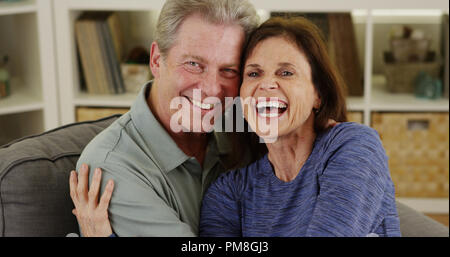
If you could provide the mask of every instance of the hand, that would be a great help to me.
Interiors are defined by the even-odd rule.
[[[329,128],[331,128],[339,124],[339,122],[334,121],[336,120],[330,119],[329,119],[326,127]]]
[[[70,175],[70,195],[75,206],[75,208],[72,212],[76,217],[80,227],[82,235],[86,237],[106,237],[112,235],[112,230],[108,215],[108,206],[113,192],[114,184],[112,180],[109,180],[99,202],[98,200],[98,196],[100,188],[101,176],[101,169],[99,168],[95,169],[94,174],[90,188],[88,192],[88,186],[89,170],[88,165],[84,164],[81,166],[77,179],[77,173],[73,170]]]

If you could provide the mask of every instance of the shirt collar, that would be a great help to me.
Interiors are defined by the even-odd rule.
[[[151,88],[153,80],[143,86],[131,108],[130,112],[132,120],[150,152],[149,154],[153,157],[162,170],[169,172],[190,159],[176,144],[164,128],[155,117],[148,106],[147,102],[147,98]],[[218,155],[226,154],[230,153],[232,149],[225,133],[214,133],[214,136],[210,137],[210,141],[208,144],[208,149],[205,157],[207,158],[205,164],[209,166],[213,164],[211,163],[207,164],[207,162],[215,162],[219,160]]]
[[[133,104],[130,111],[133,123],[135,124],[136,128],[150,151],[150,153],[162,170],[168,172],[179,166],[189,158],[176,144],[164,128],[155,117],[151,111],[147,103],[147,97],[150,92],[153,80],[143,86],[137,98]]]

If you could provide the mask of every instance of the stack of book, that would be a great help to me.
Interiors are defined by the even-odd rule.
[[[80,60],[84,79],[88,93],[93,94],[118,94],[126,92],[120,66],[123,54],[123,42],[118,14],[113,12],[86,12],[81,15],[75,24],[75,32]]]

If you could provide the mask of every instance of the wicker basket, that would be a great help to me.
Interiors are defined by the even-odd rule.
[[[116,114],[123,114],[129,111],[129,108],[108,108],[98,107],[100,108],[92,107],[77,107],[76,110],[76,121],[78,122],[91,120],[95,120]]]
[[[347,117],[349,122],[363,123],[363,114],[362,112],[352,111],[347,113]]]
[[[414,88],[415,80],[420,72],[423,71],[433,77],[438,77],[440,72],[441,65],[439,61],[429,61],[434,59],[434,53],[430,52],[428,53],[427,62],[395,63],[391,52],[385,52],[385,73],[387,84],[387,88],[389,92],[394,93],[414,93]]]
[[[396,38],[391,40],[391,48],[394,58],[396,62],[418,62],[416,61],[422,62],[426,59],[430,43],[430,40],[426,39],[412,39]]]
[[[378,131],[389,159],[389,165],[391,176],[396,188],[396,196],[401,197],[429,197],[438,198],[442,197],[449,198],[449,113],[374,113],[372,116],[372,127]]]

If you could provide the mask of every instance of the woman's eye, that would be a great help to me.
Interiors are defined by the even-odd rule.
[[[250,72],[246,75],[249,77],[257,77],[258,75],[258,73],[256,72]]]
[[[282,71],[281,74],[283,76],[291,76],[294,74],[292,72],[288,71]]]

